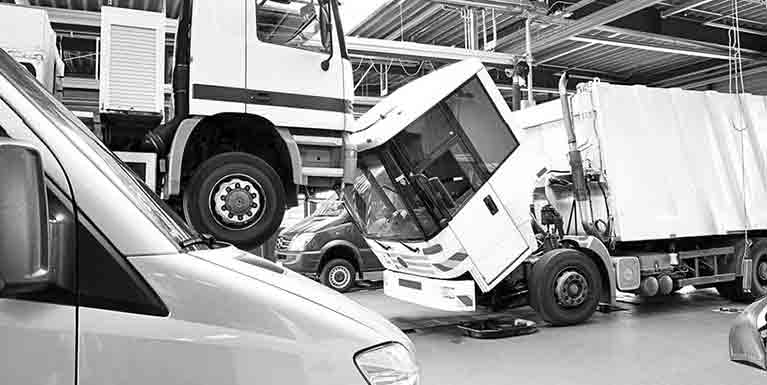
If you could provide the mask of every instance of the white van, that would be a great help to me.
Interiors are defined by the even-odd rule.
[[[5,52],[0,50],[0,292],[0,383],[17,385],[196,384],[417,384],[419,380],[413,346],[409,339],[388,321],[325,287],[245,252],[195,233],[138,180],[100,141]]]

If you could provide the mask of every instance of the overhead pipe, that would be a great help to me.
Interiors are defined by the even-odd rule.
[[[170,148],[170,144],[181,122],[189,116],[189,99],[190,77],[189,73],[191,52],[190,47],[192,8],[192,0],[182,0],[181,8],[176,36],[176,49],[172,83],[173,87],[174,114],[173,119],[147,133],[139,147],[141,151],[152,152],[162,156],[167,154]]]
[[[532,19],[527,16],[525,25],[526,41],[526,60],[528,68],[527,79],[527,85],[529,90],[533,88],[533,64],[532,41],[531,31]],[[527,94],[528,103],[528,107],[532,107],[535,103],[535,100],[533,96],[533,92],[528,91]]]
[[[570,106],[567,90],[568,75],[566,71],[562,73],[559,82],[559,92],[563,117],[563,122],[567,135],[569,151],[568,152],[574,190],[573,192],[576,203],[580,221],[585,232],[589,235],[595,236],[603,242],[607,240],[606,235],[597,230],[594,224],[594,220],[590,213],[589,198],[582,158],[582,154],[578,148],[574,126],[573,117]]]

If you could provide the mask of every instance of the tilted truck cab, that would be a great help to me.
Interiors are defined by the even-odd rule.
[[[159,14],[105,7],[102,11],[102,35],[105,45],[102,54],[100,119],[104,142],[124,159],[157,174],[153,179],[159,183],[151,187],[179,210],[196,229],[244,247],[254,247],[270,237],[280,225],[285,208],[296,205],[299,185],[314,189],[331,189],[341,183],[350,154],[346,145],[346,134],[353,121],[352,105],[353,91],[352,68],[347,53],[336,0],[307,1],[203,0],[184,0],[176,36],[173,76],[173,116],[164,116],[162,99],[165,19]]]
[[[748,300],[767,293],[767,223],[765,218],[767,191],[767,139],[758,126],[767,120],[765,97],[613,85],[596,81],[581,85],[575,95],[568,95],[564,76],[560,84],[561,99],[512,113],[479,61],[467,61],[439,70],[398,90],[360,119],[358,131],[350,137],[358,152],[359,175],[345,190],[344,201],[386,269],[384,292],[399,299],[447,310],[474,310],[478,302],[493,306],[530,304],[549,322],[559,325],[576,324],[589,318],[599,303],[614,304],[616,290],[651,296],[670,294],[684,286],[715,287],[727,298]]]
[[[70,112],[0,48],[0,213],[0,362],[4,384],[32,385],[44,382],[62,384],[250,385],[255,384],[362,384],[394,379],[409,384],[419,384],[413,345],[402,332],[379,315],[314,282],[239,249],[198,234],[190,228],[153,193]]]

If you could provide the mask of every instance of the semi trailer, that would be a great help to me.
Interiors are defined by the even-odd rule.
[[[359,118],[359,130],[349,137],[357,150],[359,172],[353,183],[344,187],[344,199],[354,219],[385,268],[384,289],[389,296],[430,307],[453,311],[473,311],[478,304],[494,307],[530,304],[547,322],[556,325],[576,324],[588,320],[600,304],[615,305],[617,290],[646,296],[667,295],[685,286],[714,287],[726,298],[747,300],[767,294],[767,128],[767,97],[617,85],[596,81],[579,85],[575,95],[568,95],[564,76],[560,81],[560,99],[512,113],[481,63],[471,60],[450,66],[406,85]]]
[[[352,170],[355,162],[352,154],[345,154],[346,135],[353,122],[352,100],[353,96],[352,68],[346,49],[337,0],[249,1],[183,0],[177,27],[168,29],[165,14],[102,6],[99,100],[96,134],[140,175],[147,184],[201,232],[248,249],[263,242],[277,230],[286,208],[297,205],[298,188],[329,189],[341,184],[345,169]],[[172,112],[165,111],[165,34],[175,32],[175,56],[172,68]]]

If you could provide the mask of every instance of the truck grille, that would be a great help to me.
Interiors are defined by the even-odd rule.
[[[284,236],[279,236],[277,240],[276,247],[277,250],[286,250],[288,247],[292,238]]]

